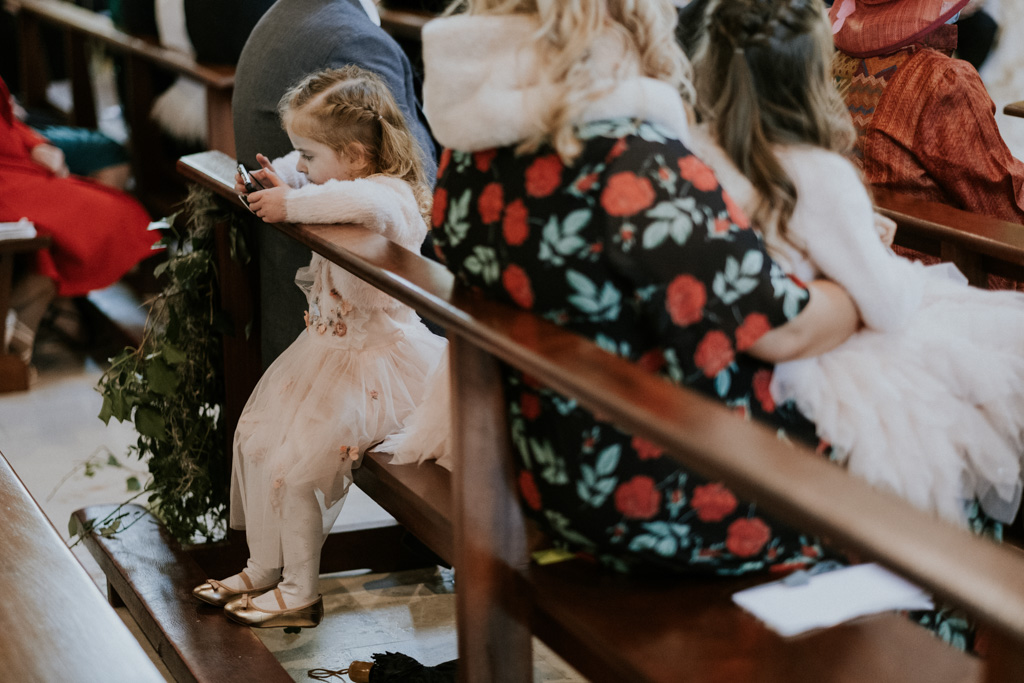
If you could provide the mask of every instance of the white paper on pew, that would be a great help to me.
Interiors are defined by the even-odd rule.
[[[930,596],[915,585],[875,564],[870,563],[852,566],[821,574],[810,576],[808,582],[802,585],[788,585],[782,582],[774,582],[738,592],[733,595],[734,602],[753,614],[782,636],[792,636],[820,627],[828,627],[862,616],[893,610],[924,610],[934,608]]]

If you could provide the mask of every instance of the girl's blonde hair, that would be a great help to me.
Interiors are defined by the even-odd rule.
[[[540,27],[536,39],[544,51],[544,77],[547,82],[565,84],[541,124],[543,132],[534,139],[525,141],[521,147],[525,150],[536,149],[541,143],[550,141],[564,161],[569,162],[579,153],[581,146],[575,134],[574,127],[587,104],[603,95],[605,91],[595,85],[588,54],[598,37],[610,30],[617,34],[625,45],[638,56],[641,74],[671,84],[692,104],[693,100],[690,64],[675,40],[674,31],[678,16],[670,0],[456,0],[448,7],[447,14],[463,11],[479,15],[531,14],[539,17]]]
[[[774,154],[773,144],[809,144],[841,153],[848,153],[856,137],[846,106],[831,77],[832,39],[821,0],[714,0],[708,8],[705,23],[707,33],[695,62],[699,109],[702,116],[708,120],[718,142],[740,171],[751,181],[761,198],[751,220],[768,231],[773,225],[781,238],[789,240],[787,227],[797,201],[796,188]]]
[[[410,183],[424,218],[430,213],[431,193],[420,156],[420,148],[386,83],[375,74],[353,64],[341,68],[324,70],[309,75],[285,93],[278,107],[282,122],[297,134],[319,142],[338,152],[351,155],[353,147],[358,145],[367,161],[370,172],[398,177]]]

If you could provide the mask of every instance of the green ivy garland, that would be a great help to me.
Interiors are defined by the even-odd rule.
[[[187,544],[222,539],[226,530],[230,461],[225,455],[225,437],[223,420],[224,388],[221,335],[230,331],[227,318],[220,309],[215,246],[215,224],[224,222],[229,226],[232,257],[243,264],[249,259],[242,236],[241,220],[208,191],[193,187],[186,202],[185,211],[168,219],[162,245],[168,248],[169,258],[155,269],[158,277],[167,278],[163,290],[153,301],[140,348],[128,347],[112,358],[97,387],[103,398],[100,420],[132,421],[139,435],[137,443],[129,447],[129,454],[148,461],[150,479],[145,486],[149,509],[176,539]],[[96,524],[102,532],[110,531],[101,523]]]

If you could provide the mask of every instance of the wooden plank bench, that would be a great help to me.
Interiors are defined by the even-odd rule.
[[[40,106],[46,103],[46,90],[49,79],[39,26],[44,23],[57,27],[64,33],[68,74],[71,80],[73,102],[70,123],[87,128],[96,128],[96,104],[89,72],[88,43],[93,40],[123,57],[127,84],[125,91],[124,113],[131,137],[129,148],[139,194],[157,215],[166,215],[170,206],[181,198],[179,193],[169,192],[167,186],[175,184],[174,160],[164,152],[158,127],[149,117],[154,99],[154,71],[161,70],[191,78],[206,87],[208,147],[234,156],[234,140],[231,103],[234,84],[234,66],[199,64],[187,54],[159,45],[154,39],[130,35],[115,27],[109,17],[62,0],[10,0],[18,19],[20,62],[27,106]]]
[[[523,312],[478,299],[455,287],[447,270],[359,226],[281,225],[282,231],[445,326],[451,338],[456,468],[453,478],[428,467],[388,466],[382,456],[370,455],[356,480],[403,523],[420,524],[417,534],[458,567],[458,614],[461,681],[523,681],[531,678],[530,635],[535,634],[592,680],[683,681],[937,681],[1009,681],[1024,678],[1024,556],[1013,549],[997,546],[928,517],[850,477],[806,450],[780,444],[771,430],[740,420],[721,405],[669,384],[575,336]],[[730,602],[731,593],[765,578],[640,582],[602,573],[578,561],[540,567],[528,563],[526,530],[515,495],[498,373],[498,360],[520,368],[627,429],[663,445],[697,472],[727,482],[739,495],[756,499],[773,513],[867,559],[877,560],[974,614],[993,633],[994,653],[986,671],[979,660],[957,653],[902,617],[884,614],[791,639],[780,638]],[[232,165],[210,152],[181,160],[182,173],[239,206],[228,175],[215,170]],[[450,552],[442,548],[447,533],[453,539]]]
[[[0,612],[0,661],[3,667],[0,679],[11,681],[67,681],[106,683],[110,681],[156,682],[165,680],[111,606],[107,604],[86,571],[75,557],[14,472],[7,460],[0,454],[0,572],[0,592],[4,597]]]

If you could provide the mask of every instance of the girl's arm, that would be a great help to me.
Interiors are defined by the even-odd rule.
[[[894,255],[879,239],[873,206],[856,170],[847,160],[836,154],[817,149],[803,148],[784,152],[780,156],[787,171],[796,185],[798,194],[796,207],[789,228],[795,241],[824,277],[841,285],[853,299],[865,324],[878,331],[899,329],[919,307],[923,291],[923,281],[912,264]]]
[[[373,176],[349,181],[332,180],[320,185],[311,184],[288,193],[286,200],[287,221],[298,223],[354,223],[363,225],[408,248],[418,249],[426,233],[426,226],[419,214],[415,198],[409,185],[400,179],[384,176]]]
[[[797,316],[788,322],[765,333],[748,350],[749,354],[762,360],[776,364],[795,359],[819,355],[839,345],[858,329],[860,322],[858,310],[850,296],[843,288],[830,281],[822,280],[809,283],[810,300]]]

